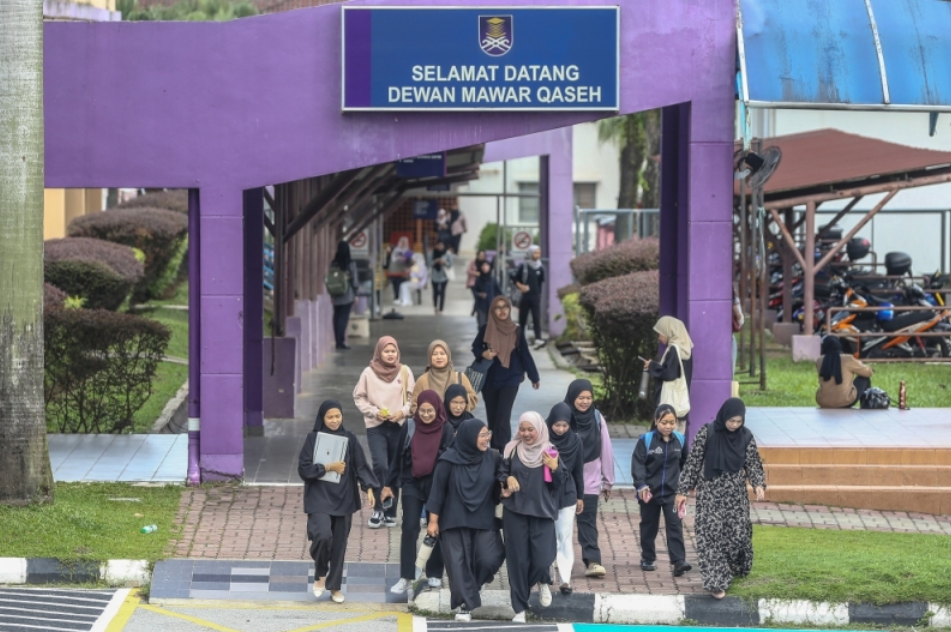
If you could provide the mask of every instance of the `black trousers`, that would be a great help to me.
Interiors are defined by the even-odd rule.
[[[460,235],[455,235],[451,237],[451,244],[450,244],[453,254],[458,255],[461,242],[463,234],[458,234]]]
[[[411,580],[415,579],[415,561],[418,553],[417,544],[421,528],[420,520],[425,501],[410,495],[402,494],[402,512],[403,510],[401,533],[400,564],[401,578]],[[425,571],[427,578],[443,578],[443,555],[441,551],[441,536],[426,565]]]
[[[370,453],[374,474],[381,485],[387,480],[389,463],[394,460],[399,448],[399,441],[400,425],[396,423],[384,422],[379,426],[367,429],[367,441]],[[399,501],[400,489],[392,489],[394,495],[392,507],[384,513],[388,516],[395,518]],[[381,488],[373,488],[376,501],[374,510],[382,512]]]
[[[325,585],[326,589],[340,591],[342,584],[343,571],[348,540],[352,522],[352,515],[336,516],[320,513],[308,514],[307,531],[310,542],[310,554],[315,564],[315,578],[326,577]]]
[[[855,376],[853,379],[853,384],[856,389],[856,399],[849,405],[845,408],[850,408],[860,401],[863,393],[871,387],[871,382],[870,378],[862,376]]]
[[[450,586],[451,600],[450,607],[454,609],[463,606],[470,611],[482,606],[480,591],[481,586],[490,582],[501,567],[505,557],[505,551],[500,534],[497,530],[458,528],[441,532],[440,536],[441,546],[444,550],[444,559],[446,571]]]
[[[682,522],[678,516],[673,498],[665,503],[639,503],[641,516],[640,525],[640,534],[642,554],[642,561],[653,563],[656,559],[655,541],[658,533],[661,513],[663,513],[666,531],[667,546],[670,562],[674,564],[684,562],[686,557],[682,526]]]
[[[509,579],[511,604],[516,614],[527,610],[532,587],[539,583],[552,584],[550,569],[556,558],[556,536],[554,520],[523,515],[504,509],[503,518],[506,564]]]
[[[438,282],[432,281],[433,291],[433,301],[434,307],[438,309],[441,313],[443,311],[448,281]]]
[[[527,324],[529,313],[532,315],[535,339],[538,340],[542,339],[542,330],[540,312],[540,297],[530,297],[523,295],[520,300],[519,305],[519,324],[524,332]]]
[[[405,280],[404,277],[395,277],[390,277],[390,281],[392,285],[393,289],[394,296],[394,300],[399,300],[400,296],[399,291],[400,291],[400,287]]]
[[[586,494],[583,498],[584,504],[584,511],[577,516],[578,540],[582,550],[582,560],[586,567],[591,563],[601,564],[601,553],[598,543],[598,529],[597,525],[599,496]]]
[[[333,305],[333,326],[336,348],[342,348],[345,344],[345,336],[352,306],[352,302],[345,305]]]
[[[512,440],[511,424],[511,417],[514,404],[518,391],[518,386],[504,387],[496,387],[488,386],[483,389],[482,393],[486,409],[488,427],[492,432],[491,447],[500,451]]]

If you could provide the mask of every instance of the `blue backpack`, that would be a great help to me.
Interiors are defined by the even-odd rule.
[[[642,437],[645,442],[645,448],[649,451],[655,433],[654,429],[645,433]],[[682,449],[684,449],[686,445],[685,440],[685,436],[681,433],[677,431],[673,431],[673,436],[678,439],[681,445]]]

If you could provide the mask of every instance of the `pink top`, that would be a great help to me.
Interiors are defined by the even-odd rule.
[[[363,413],[366,427],[371,428],[379,426],[383,423],[376,416],[382,408],[387,408],[391,415],[402,409],[405,418],[409,416],[415,380],[411,369],[404,364],[400,374],[391,382],[386,382],[378,377],[369,366],[364,369],[353,392],[355,406]],[[405,401],[403,397],[404,390],[402,380],[404,370],[406,378]]]
[[[480,275],[477,264],[477,260],[478,259],[474,258],[468,262],[467,271],[466,287],[471,289]]]
[[[584,486],[586,495],[599,495],[603,489],[611,490],[615,482],[615,462],[612,445],[606,423],[602,415],[597,411],[597,415],[601,428],[601,439],[602,449],[600,458],[584,464],[583,469]]]

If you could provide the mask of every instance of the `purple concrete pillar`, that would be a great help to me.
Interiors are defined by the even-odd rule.
[[[686,171],[689,163],[687,157],[689,134],[689,122],[684,113],[688,106],[682,104],[663,108],[662,117],[661,192],[660,215],[660,315],[672,315],[686,320],[685,305],[681,281],[686,269],[684,258],[686,254],[684,240],[686,235],[685,226],[687,213],[686,202]]]
[[[243,476],[244,374],[244,348],[243,319],[244,315],[243,208],[242,190],[235,186],[206,186],[201,189],[200,249],[202,254],[200,280],[200,378],[202,423],[201,461],[202,480],[226,480],[239,479]]]
[[[189,189],[188,194],[189,266],[189,343],[188,446],[187,485],[196,486],[202,482],[199,462],[200,454],[200,360],[201,356],[200,341],[200,197],[198,189]]]
[[[548,184],[547,199],[549,211],[547,221],[547,251],[543,254],[548,257],[548,283],[549,307],[548,320],[549,336],[554,337],[560,335],[565,329],[564,311],[557,293],[558,289],[573,282],[569,263],[573,256],[572,248],[573,242],[573,135],[571,126],[548,133],[553,137],[548,154]]]
[[[244,220],[244,360],[244,384],[245,406],[244,419],[245,431],[248,436],[263,436],[263,380],[261,359],[263,351],[263,251],[264,237],[263,214],[263,191],[260,187],[243,191]]]

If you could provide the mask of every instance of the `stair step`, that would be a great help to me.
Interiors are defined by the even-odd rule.
[[[911,487],[897,486],[827,485],[768,485],[766,492],[766,500],[773,502],[788,502],[802,504],[895,511],[940,515],[951,515],[951,486]]]
[[[825,464],[813,465],[776,464],[766,463],[765,467],[768,485],[845,485],[872,486],[919,487],[951,487],[951,465],[883,465],[841,464],[829,465]]]

